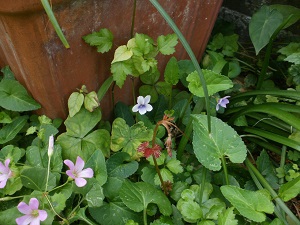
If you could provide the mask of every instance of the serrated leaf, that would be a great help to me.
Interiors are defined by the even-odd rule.
[[[162,35],[157,38],[157,42],[158,48],[161,53],[165,55],[169,55],[174,53],[175,51],[175,46],[176,46],[178,42],[178,38],[176,34],[170,34],[165,36],[163,35]]]
[[[126,45],[122,45],[117,48],[115,52],[113,61],[110,63],[113,64],[117,62],[125,61],[131,58],[133,54],[133,52],[129,49],[128,49]]]
[[[130,74],[132,74],[132,68],[133,66],[131,62],[129,61],[124,61],[120,62],[117,62],[111,65],[111,71],[113,75],[113,79],[120,88],[122,87],[126,79],[126,76]]]
[[[189,222],[190,223],[195,223],[198,219],[202,218],[203,214],[201,209],[198,203],[197,203],[193,201],[183,201],[182,203],[178,202],[178,206],[179,204],[180,206],[181,207],[177,206],[183,217],[185,221]]]
[[[249,34],[257,55],[263,47],[265,47],[269,42],[271,37],[278,27],[282,24],[283,20],[283,17],[281,13],[276,10],[272,10],[267,6],[263,6],[253,15],[250,21],[249,28]]]
[[[294,53],[288,56],[284,59],[284,61],[288,61],[288,62],[296,64],[300,64],[300,52],[296,52],[298,53]]]
[[[181,166],[181,162],[178,160],[174,158],[173,158],[169,161],[168,161],[166,165],[170,171],[176,174],[184,172],[183,171],[183,167]]]
[[[160,168],[160,171],[162,179],[164,182],[169,181],[172,183],[173,183],[173,176],[171,172],[167,169],[166,168],[162,168],[161,170]],[[160,186],[161,184],[160,178],[159,177],[157,173],[154,178],[154,184]]]
[[[282,185],[279,190],[279,196],[282,200],[287,201],[288,201],[293,198],[300,194],[300,176],[298,176],[298,177]]]
[[[219,214],[218,221],[218,225],[238,225],[238,220],[235,219],[235,214],[233,212],[234,208],[232,207],[227,209],[226,210],[226,211],[222,213]]]
[[[194,134],[193,137],[193,145],[196,156],[200,163],[210,170],[216,171],[221,169],[221,158],[224,157],[228,158],[231,162],[236,163],[241,163],[245,160],[247,152],[246,146],[235,130],[221,120],[215,117],[211,117],[211,134],[208,130],[207,119],[207,115],[193,115],[194,120],[193,125]]]
[[[117,152],[115,151],[120,151],[122,148],[122,151],[126,152],[133,158],[137,157],[137,149],[140,144],[145,141],[149,141],[151,140],[153,131],[148,129],[144,126],[143,122],[139,122],[130,127],[126,124],[125,120],[121,118],[116,118],[118,119],[115,119],[112,125],[111,142],[111,150]]]
[[[232,82],[228,77],[221,75],[209,70],[202,70],[207,87],[208,91],[208,93],[210,96],[220,91],[224,91],[234,86]],[[204,93],[200,79],[198,73],[195,71],[188,75],[186,79],[189,83],[188,87],[191,93],[199,97],[204,97]]]
[[[30,96],[29,95],[26,90],[18,81],[9,79],[3,79],[0,83],[0,106],[8,110],[21,112],[19,111],[29,111],[39,109],[41,106]]]
[[[153,39],[151,38],[147,35],[143,34],[138,34],[138,32],[135,36],[135,41],[136,45],[135,52],[135,54],[137,50],[141,53],[137,55],[147,55],[153,51],[154,50],[153,43]]]
[[[273,214],[274,210],[274,206],[271,200],[271,198],[268,192],[264,190],[254,191],[245,190],[235,186],[226,185],[220,188],[222,193],[229,202],[244,216],[253,221],[257,222],[261,222],[265,221],[266,217],[265,213]]]
[[[124,152],[118,152],[110,157],[106,162],[108,175],[111,177],[126,178],[130,176],[136,172],[138,168],[139,164],[135,161],[130,161],[130,156],[128,153]],[[128,161],[130,162],[125,162]]]
[[[89,93],[85,96],[84,101],[84,106],[89,112],[93,112],[99,105],[100,104],[98,98],[97,93],[94,91],[93,91]]]
[[[170,84],[175,85],[178,83],[179,79],[179,67],[177,61],[175,57],[171,57],[171,58],[168,62],[165,69],[164,76],[166,82]]]
[[[21,130],[25,125],[27,121],[28,117],[29,116],[20,116],[13,120],[13,122],[8,124],[5,126],[1,128],[0,133],[0,144],[3,144],[8,142],[9,141],[13,140],[15,137]]]
[[[87,35],[83,37],[84,41],[90,45],[91,46],[95,46],[97,47],[97,51],[103,53],[108,51],[111,49],[113,40],[113,34],[107,29],[102,29],[98,32],[94,32],[91,34]]]
[[[143,74],[140,75],[140,80],[145,84],[152,85],[156,83],[159,79],[160,78],[160,74],[159,70],[155,69],[152,69],[148,71]]]
[[[157,205],[160,211],[163,215],[167,216],[171,215],[172,211],[171,204],[166,196],[161,190],[159,190],[154,186],[150,184],[142,182],[139,182],[133,183],[127,180],[125,180],[121,188],[120,192],[120,196],[125,205],[131,209],[136,212],[140,212],[146,209],[150,203],[155,204]]]
[[[70,96],[68,100],[68,106],[69,112],[69,116],[72,117],[77,113],[79,112],[84,101],[84,95],[81,93],[77,92],[73,92]]]

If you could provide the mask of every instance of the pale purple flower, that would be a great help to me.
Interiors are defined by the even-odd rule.
[[[53,154],[54,148],[54,137],[52,134],[49,138],[48,151],[48,155],[50,158]]]
[[[148,95],[144,98],[143,96],[139,96],[137,99],[137,103],[134,107],[133,105],[132,111],[134,112],[138,112],[142,115],[146,113],[148,111],[150,111],[154,108],[149,104],[151,97],[152,96]]]
[[[2,162],[0,162],[0,188],[4,188],[6,185],[7,181],[11,176],[12,178],[12,172],[9,167],[10,159],[6,159],[4,163],[5,164],[4,166]]]
[[[27,224],[34,225],[39,225],[40,223],[40,221],[42,221],[46,220],[47,216],[48,216],[46,211],[44,210],[40,210],[38,209],[39,205],[39,201],[35,198],[31,198],[28,205],[24,202],[20,202],[17,207],[20,212],[25,215],[20,217],[16,219],[16,223],[19,225],[29,225]]]
[[[72,161],[68,160],[64,160],[64,163],[68,166],[70,170],[67,170],[66,173],[68,176],[74,179],[75,179],[75,183],[78,187],[82,187],[86,185],[87,181],[83,178],[89,178],[93,177],[93,170],[90,168],[85,169],[83,170],[85,164],[83,160],[78,156],[77,157],[75,165],[74,164]]]
[[[219,99],[217,104],[216,107],[217,112],[218,111],[220,106],[224,108],[226,108],[226,106],[229,102],[228,98],[230,98],[230,96],[226,96],[224,97]]]

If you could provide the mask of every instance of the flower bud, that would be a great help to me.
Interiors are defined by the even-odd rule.
[[[52,134],[49,138],[48,151],[48,157],[51,157],[53,155],[54,147],[54,137]]]

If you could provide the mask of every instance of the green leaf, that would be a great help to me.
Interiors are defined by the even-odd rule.
[[[135,121],[135,120],[132,113],[132,109],[128,107],[129,106],[122,102],[118,102],[115,104],[114,115],[115,113],[115,118],[123,118],[129,126],[130,126],[134,125]],[[143,95],[141,96],[145,96],[147,95]]]
[[[177,207],[181,213],[185,221],[191,223],[195,223],[198,219],[202,218],[203,214],[201,209],[199,205],[199,204],[194,201],[185,201],[179,200],[177,206]]]
[[[16,135],[20,132],[27,122],[28,116],[20,116],[13,120],[13,122],[8,124],[0,129],[0,144],[3,144],[8,142],[14,139]]]
[[[166,82],[170,84],[175,85],[178,83],[179,79],[179,67],[177,61],[177,59],[173,56],[168,62],[165,69],[164,76]]]
[[[272,10],[267,6],[263,6],[253,15],[250,21],[249,28],[249,32],[251,40],[255,48],[256,54],[258,54],[262,48],[266,46],[269,43],[270,39],[278,27],[282,24],[283,20],[283,17],[281,13],[276,10]]]
[[[234,208],[232,207],[227,209],[226,210],[226,211],[222,213],[219,214],[218,221],[218,225],[238,225],[238,220],[235,219],[235,214],[233,212]]]
[[[97,185],[96,184],[101,186],[105,184],[107,180],[108,175],[106,166],[105,161],[104,155],[103,154],[100,150],[96,150],[90,157],[86,162],[85,167],[86,168],[92,168],[94,172],[94,177],[95,177],[97,181],[98,182],[93,184],[93,185]]]
[[[0,123],[11,123],[12,121],[12,119],[6,112],[2,111],[0,113]]]
[[[300,51],[300,43],[290,42],[292,43],[290,43],[286,46],[279,49],[278,52],[284,55],[284,56],[288,56],[292,54]]]
[[[178,38],[176,34],[168,34],[170,35],[165,35],[167,36],[162,35],[157,38],[157,42],[158,48],[161,53],[165,55],[169,55],[174,53],[175,51],[175,46],[176,46],[178,42]]]
[[[100,207],[88,208],[91,215],[94,220],[101,225],[121,225],[125,224],[127,220],[133,220],[139,223],[140,224],[142,224],[142,218],[141,214],[138,214],[134,212],[128,208],[121,202],[109,202],[108,204],[104,204],[104,205]]]
[[[174,158],[173,158],[169,161],[168,161],[166,165],[171,172],[176,174],[184,172],[183,171],[183,167],[181,166],[181,162],[178,160]]]
[[[84,101],[84,106],[89,112],[93,112],[99,105],[100,104],[98,98],[97,93],[94,91],[93,91],[89,93],[85,96]]]
[[[46,188],[47,169],[45,168],[32,167],[30,168],[24,169],[21,173],[21,179],[23,186],[27,187],[27,188],[40,191],[44,191]],[[52,173],[50,171],[48,185],[47,191],[53,189],[56,185],[56,176]]]
[[[166,97],[171,96],[172,90],[172,85],[166,82],[157,82],[155,85],[155,87],[159,95],[160,94],[166,96]]]
[[[84,41],[90,45],[91,46],[95,46],[97,47],[97,51],[103,53],[108,51],[111,49],[113,42],[113,34],[107,29],[102,29],[98,32],[94,32],[83,37]]]
[[[100,183],[94,183],[91,189],[90,190],[86,195],[86,199],[89,207],[99,207],[103,205],[103,201],[105,197],[104,196],[102,187]]]
[[[75,161],[78,155],[79,156],[85,160],[89,159],[91,156],[95,151],[100,149],[104,155],[108,157],[109,155],[110,148],[109,147],[109,140],[110,142],[109,134],[107,130],[101,129],[102,130],[97,130],[92,132],[85,137],[81,138],[73,137],[69,135],[66,133],[64,133],[59,136],[58,135],[57,141],[61,146],[62,147],[62,151],[63,159],[70,159],[71,161]]]
[[[212,95],[220,91],[224,91],[234,86],[232,82],[228,77],[221,75],[209,70],[202,70],[206,83],[209,95]],[[189,83],[188,87],[192,94],[193,94],[199,97],[204,97],[204,93],[200,79],[198,73],[195,71],[188,75],[187,80]]]
[[[106,162],[108,174],[111,177],[126,178],[130,176],[136,172],[138,168],[139,165],[138,164],[136,161],[126,162],[131,160],[129,154],[125,152],[117,152],[109,158]]]
[[[100,110],[96,110],[92,113],[83,108],[75,115],[75,116],[67,118],[64,123],[66,126],[67,133],[69,136],[83,138],[86,134],[92,130],[101,119],[101,112]]]
[[[145,56],[152,52],[153,52],[154,49],[153,44],[154,43],[153,39],[148,36],[149,35],[141,34],[137,33],[135,36],[135,41],[137,49],[136,47],[135,50],[135,54],[136,54],[138,50],[138,55],[143,55]]]
[[[25,153],[24,149],[19,148],[12,145],[7,145],[1,149],[0,154],[0,159],[4,161],[6,158],[10,158],[11,160],[11,162],[17,163],[21,158],[24,154]]]
[[[29,111],[39,109],[41,106],[30,96],[29,95],[26,90],[18,81],[9,79],[3,79],[0,83],[0,106],[8,110],[16,111],[20,112],[21,111]]]
[[[275,5],[270,5],[270,9],[275,9],[280,12],[283,16],[283,21],[284,21],[290,17],[292,14],[292,16],[288,22],[285,26],[284,28],[286,28],[292,25],[297,22],[300,18],[300,9],[290,5],[274,4]]]
[[[133,68],[132,62],[128,61],[124,61],[120,62],[117,62],[111,65],[111,71],[113,75],[113,78],[117,85],[121,88],[123,86],[125,79],[126,81],[126,76],[133,73],[132,70],[132,66]]]
[[[160,211],[163,215],[167,216],[171,215],[172,211],[171,204],[168,199],[163,193],[163,192],[159,190],[154,186],[150,184],[142,182],[139,182],[133,183],[127,180],[125,180],[120,191],[120,196],[125,205],[131,209],[136,212],[140,212],[146,209],[150,203],[155,204],[157,205]]]
[[[276,172],[272,162],[271,161],[269,157],[269,156],[265,150],[263,150],[260,154],[256,161],[258,169],[268,182],[274,190],[279,188],[278,179],[276,175]]]
[[[245,160],[247,152],[246,146],[234,129],[219,119],[214,117],[211,118],[211,133],[209,133],[207,125],[207,115],[193,115],[194,120],[193,127],[194,132],[193,139],[193,145],[196,156],[200,163],[210,170],[216,171],[221,169],[221,158],[224,157],[228,158],[231,162],[236,163],[241,163]]]
[[[145,84],[152,85],[156,83],[159,79],[160,78],[160,74],[159,70],[155,69],[152,69],[148,71],[143,74],[140,75],[140,80]]]
[[[113,61],[110,63],[113,64],[117,62],[120,62],[125,61],[129,59],[133,56],[133,52],[129,49],[128,49],[126,45],[122,45],[117,48],[115,52]]]
[[[294,53],[285,58],[284,61],[285,61],[296,64],[300,64],[300,52],[296,52],[298,53]]]
[[[166,168],[162,168],[161,170],[160,168],[160,174],[161,172],[162,179],[164,182],[169,181],[172,183],[174,182],[172,173],[167,169]],[[157,173],[154,178],[154,184],[160,186],[161,186],[161,182]]]
[[[293,198],[300,194],[300,176],[298,176],[298,177],[282,185],[279,190],[279,196],[282,200],[287,201],[288,201]]]
[[[127,152],[132,158],[134,158],[138,157],[137,150],[138,147],[142,142],[151,140],[153,132],[153,130],[149,130],[144,126],[143,122],[139,122],[130,127],[126,124],[125,120],[121,118],[116,118],[118,119],[115,119],[112,125],[111,140],[111,150],[117,152],[115,151],[119,151],[122,149],[123,152]]]
[[[151,85],[143,85],[139,88],[139,92],[140,96],[145,96],[149,95],[151,96],[150,103],[152,103],[156,102],[158,98],[158,94],[156,89],[155,86]]]
[[[69,112],[69,116],[72,117],[77,113],[80,111],[82,104],[83,106],[84,99],[84,95],[81,93],[77,92],[73,92],[70,96],[68,100],[68,106]]]
[[[15,79],[14,75],[9,66],[6,66],[2,68],[1,71],[3,73],[4,77],[4,79],[8,79],[15,80]]]
[[[274,206],[271,200],[269,193],[265,190],[253,191],[245,190],[235,186],[226,185],[220,188],[222,193],[229,202],[244,216],[253,221],[258,222],[262,222],[266,220],[266,213],[272,214],[274,211]]]

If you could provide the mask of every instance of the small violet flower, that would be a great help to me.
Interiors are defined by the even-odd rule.
[[[40,210],[38,209],[39,205],[39,201],[35,198],[31,198],[28,205],[24,202],[20,202],[17,207],[19,211],[25,215],[20,217],[16,219],[16,223],[19,225],[29,225],[27,224],[34,225],[39,225],[40,223],[40,221],[45,221],[48,215],[46,211],[44,210]]]
[[[138,112],[142,115],[143,115],[148,111],[150,111],[154,108],[149,104],[151,97],[152,96],[148,95],[144,98],[143,96],[139,96],[137,99],[137,103],[134,107],[133,105],[132,111],[134,112]]]
[[[78,187],[82,187],[86,185],[87,181],[83,178],[92,178],[94,173],[92,169],[90,168],[85,169],[83,170],[85,164],[83,160],[78,156],[77,157],[75,165],[74,164],[72,161],[68,160],[64,160],[64,163],[68,166],[70,170],[67,170],[66,173],[68,176],[74,179],[75,179],[75,183]]]
[[[54,148],[54,137],[52,134],[49,138],[48,151],[48,155],[50,158],[53,154]]]
[[[219,99],[216,106],[216,111],[218,111],[220,106],[224,108],[226,108],[226,106],[229,102],[228,98],[230,98],[230,96],[226,96],[224,97]]]
[[[6,185],[7,181],[11,176],[12,178],[12,172],[9,167],[10,159],[6,159],[4,163],[4,166],[2,162],[0,162],[0,188],[4,188]]]

